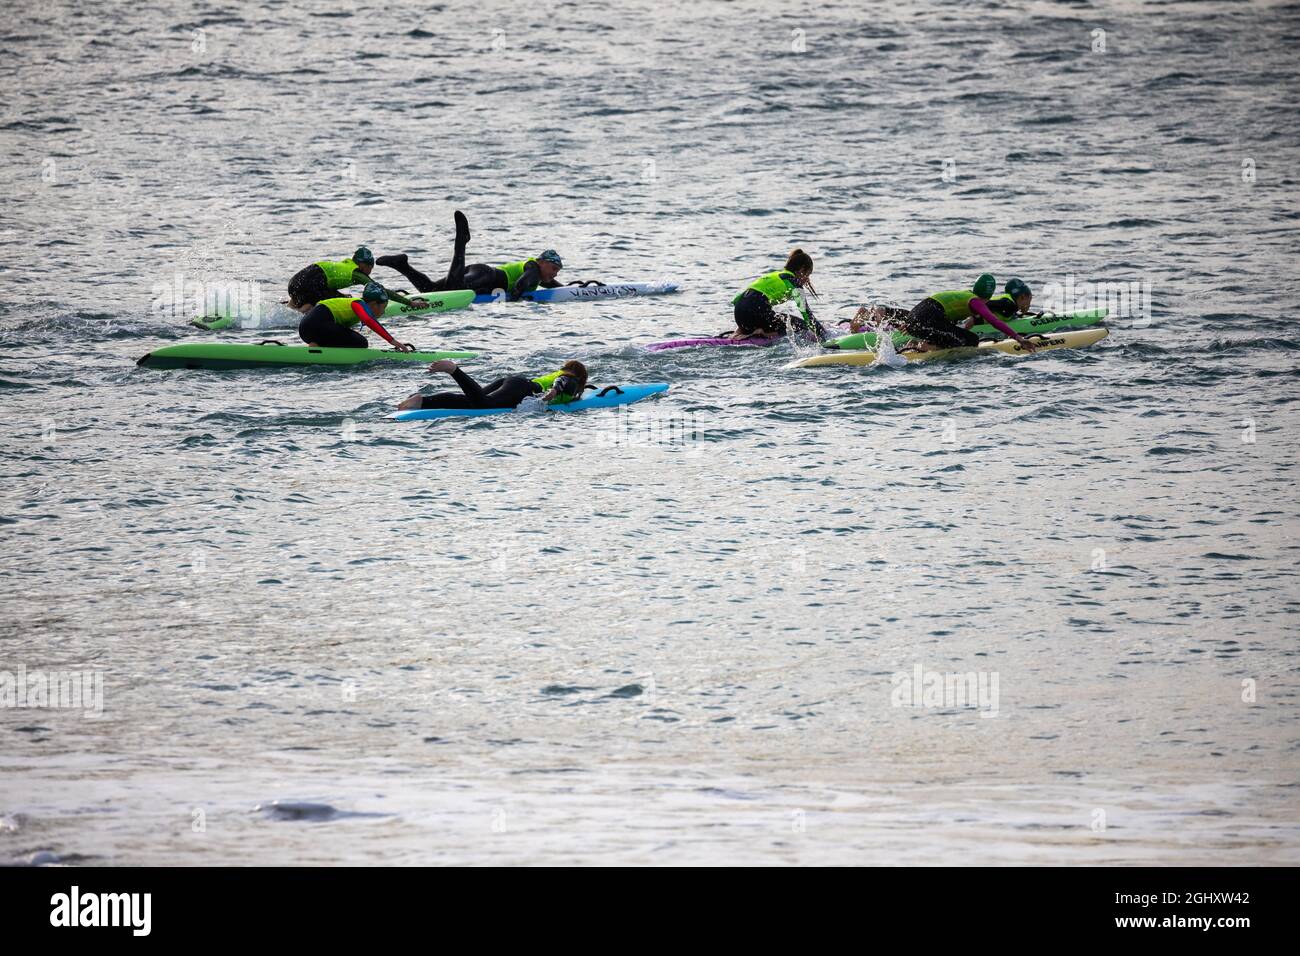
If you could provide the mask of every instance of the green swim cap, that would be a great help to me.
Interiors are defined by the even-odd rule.
[[[363,300],[371,302],[386,303],[389,301],[389,296],[386,290],[379,284],[375,282],[369,282],[364,288],[362,296]]]
[[[352,259],[359,264],[365,265],[366,264],[373,265],[375,261],[373,253],[368,247],[362,246],[353,253]]]
[[[1022,295],[1032,295],[1032,292],[1027,283],[1017,278],[1013,278],[1007,282],[1004,288],[1005,293],[1014,299]]]
[[[992,296],[996,291],[996,278],[991,274],[986,273],[980,275],[972,287],[972,290],[978,298],[986,299]]]

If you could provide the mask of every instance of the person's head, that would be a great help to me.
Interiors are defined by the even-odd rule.
[[[980,275],[972,286],[972,292],[978,297],[982,299],[987,299],[993,296],[996,291],[996,278],[991,274],[986,273]]]
[[[383,314],[389,300],[389,296],[387,292],[381,285],[372,281],[365,286],[362,294],[362,298],[372,316]]]
[[[1024,312],[1028,311],[1032,302],[1032,292],[1028,284],[1018,278],[1013,278],[1007,282],[1004,288],[1005,293],[1013,299],[1019,311]]]
[[[367,275],[371,274],[375,263],[374,255],[368,247],[360,246],[354,253],[352,257],[353,261],[357,264],[358,270]]]
[[[549,248],[537,257],[540,274],[543,281],[553,281],[558,273],[563,268],[561,258],[555,250]]]
[[[792,273],[795,278],[795,285],[806,286],[813,271],[813,260],[802,248],[795,248],[788,257],[785,266],[785,271]]]
[[[568,360],[562,365],[560,370],[563,374],[556,380],[554,387],[559,393],[570,396],[576,399],[581,398],[586,388],[588,377],[587,369],[582,363],[575,360]]]

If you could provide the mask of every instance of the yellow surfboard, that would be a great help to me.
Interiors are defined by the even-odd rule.
[[[911,362],[926,361],[937,359],[971,356],[993,352],[1000,352],[1015,355],[1026,355],[1031,354],[1013,339],[1003,339],[996,341],[985,341],[976,346],[922,352],[910,350],[897,353]],[[1044,334],[1031,340],[1037,347],[1034,353],[1062,348],[1077,348],[1092,345],[1108,336],[1109,330],[1104,327]],[[818,367],[839,365],[862,366],[875,364],[878,354],[873,351],[837,351],[801,359],[787,365],[785,369]]]

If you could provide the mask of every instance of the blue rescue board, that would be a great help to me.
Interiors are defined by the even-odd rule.
[[[588,397],[570,403],[549,405],[546,410],[557,412],[570,412],[623,405],[638,401],[651,395],[667,391],[670,386],[666,383],[650,383],[620,386],[604,386]],[[516,408],[490,408],[486,409],[415,409],[395,412],[387,417],[399,421],[406,421],[461,417],[477,417],[514,412]]]

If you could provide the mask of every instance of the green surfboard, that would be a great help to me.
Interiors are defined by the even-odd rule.
[[[1109,312],[1106,308],[1057,315],[1027,316],[1005,321],[1013,330],[1023,334],[1052,331],[1095,324],[1104,319]],[[829,349],[852,350],[872,349],[876,346],[877,332],[861,332],[823,342],[824,347]],[[999,331],[987,324],[977,324],[970,330],[981,337],[1000,335]],[[896,349],[910,341],[912,337],[903,332],[893,332],[892,336]]]
[[[413,304],[409,307],[390,299],[382,317],[388,319],[405,316],[418,316],[466,308],[473,303],[475,295],[472,290],[456,290],[445,292],[417,293],[406,294]],[[277,303],[261,309],[257,316],[229,313],[199,317],[191,320],[189,324],[206,331],[215,331],[230,328],[237,328],[246,322],[254,322],[255,327],[295,327],[302,316],[285,305]],[[340,293],[340,297],[345,297],[346,293]]]
[[[137,361],[137,366],[166,369],[238,369],[311,366],[350,367],[379,362],[431,362],[443,359],[464,359],[476,357],[477,353],[464,351],[400,352],[375,348],[323,348],[308,346],[288,346],[273,341],[258,344],[198,343],[167,346],[150,352]]]

